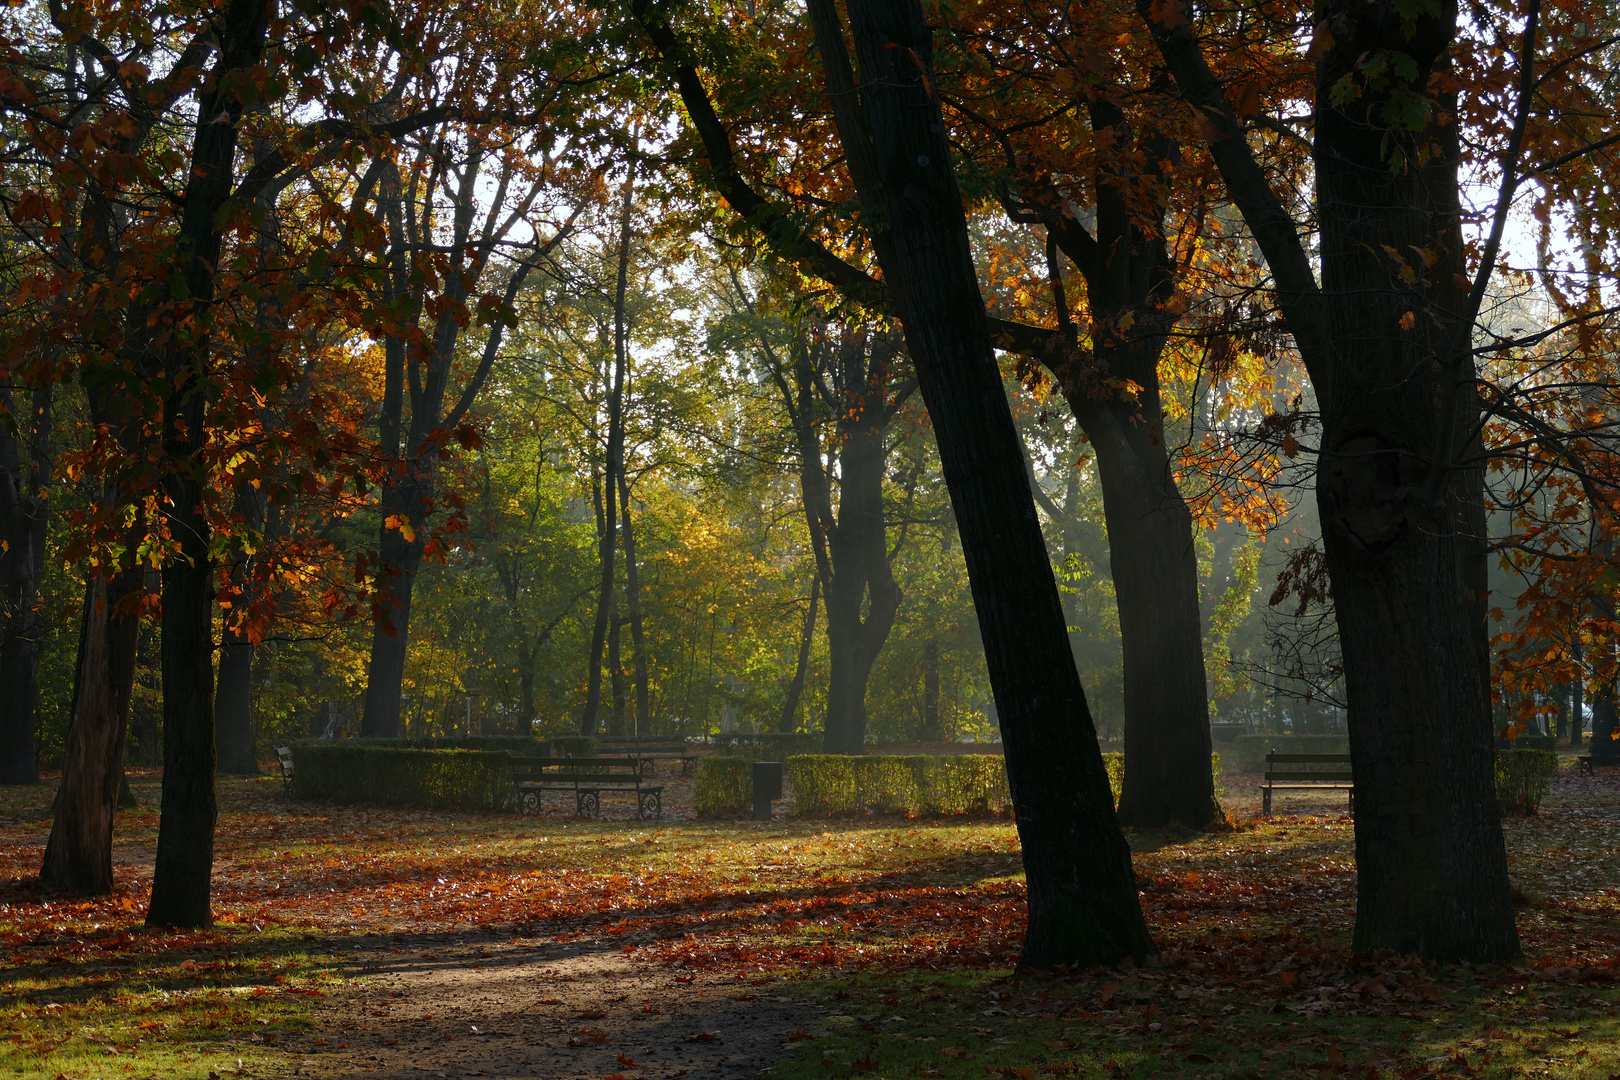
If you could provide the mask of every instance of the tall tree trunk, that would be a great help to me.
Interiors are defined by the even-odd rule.
[[[797,730],[796,716],[805,685],[809,661],[813,640],[820,594],[820,573],[813,573],[809,603],[802,625],[794,675],[789,685],[778,727],[779,732],[790,734]]]
[[[227,624],[222,634],[215,705],[219,767],[222,772],[238,775],[256,775],[260,772],[254,743],[252,722],[254,646],[245,634]],[[251,557],[239,547],[232,552],[231,582],[237,591],[232,599],[231,615],[247,608],[251,602]],[[265,503],[258,489],[244,482],[236,492],[236,509],[248,526],[257,529],[263,527]]]
[[[360,733],[367,737],[393,738],[399,735],[404,673],[409,649],[409,629],[414,587],[425,541],[418,531],[425,521],[423,481],[418,474],[432,465],[419,458],[406,463],[406,474],[383,492],[384,517],[397,516],[410,530],[382,525],[378,546],[383,563],[391,572],[386,585],[392,597],[379,604],[379,618],[374,620]]]
[[[209,474],[205,460],[209,340],[207,333],[223,236],[221,213],[232,193],[237,127],[245,105],[231,87],[239,73],[259,63],[273,6],[272,0],[229,0],[219,32],[219,55],[210,81],[200,96],[197,124],[176,253],[177,268],[186,283],[188,316],[196,322],[187,331],[173,325],[164,360],[165,375],[173,389],[165,403],[163,438],[170,471],[165,480],[171,527],[181,550],[163,566],[164,772],[160,822],[148,923],[157,926],[205,926],[211,924],[210,887],[216,808],[216,737],[213,712],[212,565],[209,527],[202,501]]]
[[[0,428],[0,541],[0,651],[0,784],[31,784],[39,782],[34,742],[38,671],[44,626],[38,607],[38,590],[44,573],[48,522],[43,495],[50,473],[49,435],[50,431],[51,389],[48,385],[31,393],[29,422],[17,426],[27,433],[30,445],[26,466],[9,428]],[[7,412],[20,397],[5,393]]]
[[[635,734],[640,735],[651,735],[649,674],[641,603],[635,532],[631,513],[630,490],[625,468],[621,468],[618,485],[625,561],[625,595],[633,648],[635,652]]]
[[[1182,9],[1137,1],[1182,92],[1203,118],[1214,159],[1270,266],[1281,305],[1319,399],[1322,425],[1316,493],[1340,639],[1356,791],[1358,898],[1354,947],[1367,952],[1386,948],[1442,961],[1507,962],[1520,957],[1493,777],[1493,742],[1486,647],[1482,471],[1456,465],[1478,449],[1472,334],[1495,250],[1484,253],[1478,287],[1468,293],[1460,207],[1457,102],[1446,78],[1459,17],[1455,0],[1403,15],[1355,0],[1319,2],[1313,142],[1319,247],[1311,254],[1260,167]],[[1361,74],[1362,59],[1383,51],[1408,58],[1416,75],[1372,86]],[[1422,95],[1425,128],[1412,132],[1391,122],[1413,112],[1392,95]],[[1347,97],[1335,88],[1352,84],[1365,92]]]
[[[1126,445],[1132,436],[1106,417],[1088,426],[1096,453],[1109,537],[1109,554],[1121,630],[1125,711],[1124,736],[1125,774],[1118,811],[1122,824],[1154,828],[1174,823],[1196,828],[1208,825],[1218,811],[1214,795],[1196,559],[1191,515],[1170,474],[1168,459],[1161,449],[1147,470],[1140,449]]]
[[[1466,269],[1460,226],[1455,123],[1421,134],[1439,149],[1428,161],[1392,168],[1388,131],[1363,115],[1381,106],[1369,101],[1328,107],[1334,83],[1352,73],[1365,49],[1411,47],[1394,26],[1380,27],[1367,11],[1343,12],[1346,32],[1318,63],[1316,161],[1323,286],[1330,326],[1333,384],[1323,403],[1323,459],[1318,474],[1318,504],[1343,653],[1352,756],[1356,773],[1358,900],[1354,947],[1370,952],[1383,947],[1440,960],[1507,961],[1519,956],[1493,773],[1488,671],[1483,662],[1482,479],[1477,470],[1458,471],[1439,506],[1417,499],[1443,414],[1434,405],[1447,391],[1431,358],[1448,355],[1464,299],[1455,281]],[[1408,286],[1384,253],[1386,244],[1397,251],[1431,251],[1438,260],[1427,281]],[[1430,53],[1420,64],[1442,63],[1456,29],[1454,7],[1449,20],[1422,20]],[[1455,116],[1455,95],[1432,91],[1437,114]],[[1465,433],[1477,422],[1477,402],[1454,421]],[[1412,310],[1423,312],[1412,332],[1403,329]]]
[[[628,358],[626,298],[630,257],[633,180],[627,179],[624,189],[614,312],[614,351],[612,385],[608,401],[609,421],[600,504],[599,536],[600,589],[589,654],[587,702],[581,720],[581,734],[593,735],[598,731],[601,696],[602,660],[614,580],[614,559],[617,541],[617,501],[614,495],[623,465],[624,438],[623,421],[623,396]]]
[[[62,778],[56,799],[53,823],[40,874],[40,883],[46,890],[84,896],[108,894],[113,888],[111,853],[114,819],[123,772],[123,759],[140,617],[125,610],[124,600],[140,588],[141,574],[137,568],[108,577],[94,575],[88,585],[82,615],[74,691]]]
[[[828,753],[863,754],[867,723],[865,696],[870,673],[891,630],[901,602],[901,591],[893,577],[888,556],[882,489],[886,451],[884,436],[889,418],[886,396],[890,350],[883,337],[846,333],[838,355],[844,411],[838,425],[843,438],[837,520],[828,537],[832,574],[826,597],[830,676],[824,744]]]
[[[1090,384],[1095,378],[1077,373],[1072,362],[1054,368],[1076,418],[1092,442],[1102,489],[1123,648],[1125,775],[1119,810],[1122,823],[1139,827],[1206,826],[1220,813],[1214,795],[1197,566],[1191,515],[1179,491],[1169,454],[1156,367],[1176,317],[1168,312],[1175,286],[1163,230],[1164,203],[1158,168],[1149,167],[1139,177],[1128,168],[1100,170],[1095,177],[1096,236],[1070,216],[1054,212],[1048,219],[1048,259],[1063,338],[1074,338],[1055,250],[1062,249],[1085,278],[1092,331],[1090,365],[1139,388],[1133,399],[1096,397]],[[1155,132],[1133,133],[1122,110],[1107,100],[1096,100],[1087,107],[1092,130],[1113,145],[1140,151],[1153,166],[1179,159],[1179,147]],[[1159,221],[1143,222],[1142,203],[1156,205]]]
[[[1572,644],[1576,674],[1571,686],[1571,722],[1570,747],[1578,748],[1583,745],[1585,703],[1584,699],[1585,683],[1584,655],[1578,636]]]
[[[938,637],[931,635],[926,643],[924,657],[924,677],[921,739],[926,742],[936,742],[944,740],[940,707],[940,670]]]
[[[897,304],[936,437],[961,536],[1001,725],[1028,886],[1029,924],[1021,959],[1028,966],[1107,964],[1156,952],[1141,912],[1129,849],[1119,827],[1095,732],[1069,647],[1062,611],[1027,479],[1023,450],[1008,408],[989,335],[932,70],[931,31],[917,0],[853,0],[849,13],[864,83],[857,102],[834,4],[813,0],[811,10],[843,147],[862,202],[881,213],[885,227],[873,240]]]
[[[610,623],[607,664],[610,675],[611,709],[607,731],[613,736],[621,737],[625,734],[627,716],[626,673],[622,663],[621,647],[624,618],[618,611],[616,599],[610,612]]]

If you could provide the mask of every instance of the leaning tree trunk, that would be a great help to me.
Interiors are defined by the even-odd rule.
[[[61,783],[57,794],[53,824],[40,873],[40,883],[46,890],[77,895],[104,895],[114,888],[111,855],[114,819],[123,775],[123,759],[140,617],[124,610],[123,601],[139,588],[142,575],[137,568],[114,575],[110,580],[97,574],[89,583],[82,615],[74,693]]]
[[[943,118],[933,86],[931,32],[918,0],[851,0],[850,17],[864,82],[858,111],[844,101],[836,109],[840,137],[862,202],[884,212],[876,251],[892,287],[937,441],[961,537],[1000,720],[1028,887],[1029,924],[1021,959],[1028,966],[1113,964],[1125,956],[1144,957],[1155,951],[1141,912],[1130,852],[1117,821],[1096,735],[1068,643],[1062,610],[1029,486],[1022,446],[1012,420],[991,345]],[[820,50],[833,95],[852,82],[840,40],[838,48]],[[819,39],[832,37],[836,7],[812,4]]]

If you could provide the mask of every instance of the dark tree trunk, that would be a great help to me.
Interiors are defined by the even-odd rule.
[[[624,188],[614,312],[614,350],[612,384],[608,400],[609,426],[605,449],[604,474],[597,494],[600,579],[597,613],[593,626],[589,657],[587,702],[581,720],[581,735],[594,735],[598,731],[601,696],[602,662],[615,574],[614,562],[617,540],[617,501],[615,494],[623,465],[624,442],[623,401],[628,359],[626,299],[630,256],[633,185],[628,180]]]
[[[1061,605],[1029,488],[1023,450],[1007,405],[989,336],[939,102],[932,86],[932,33],[916,0],[854,0],[849,10],[864,83],[861,102],[836,100],[852,82],[833,4],[812,5],[818,38],[837,42],[821,48],[844,149],[860,196],[888,227],[873,239],[895,298],[934,428],[961,536],[1000,720],[1028,884],[1029,923],[1022,963],[1032,966],[1113,964],[1125,956],[1146,957],[1155,951],[1142,915],[1129,850],[1118,824],[1096,735],[1068,644]]]
[[[842,396],[838,426],[842,441],[837,519],[827,536],[832,574],[826,594],[829,675],[824,745],[828,753],[863,754],[867,723],[865,696],[871,671],[892,627],[901,602],[901,591],[893,577],[889,561],[882,489],[886,456],[885,433],[890,415],[887,392],[891,350],[886,339],[846,331],[836,359]]]
[[[1413,49],[1394,25],[1382,27],[1365,6],[1334,0],[1347,31],[1319,61],[1316,161],[1324,294],[1330,327],[1333,385],[1323,401],[1323,460],[1318,473],[1318,503],[1343,652],[1351,747],[1356,775],[1358,902],[1354,947],[1367,951],[1388,948],[1433,959],[1504,963],[1519,955],[1494,783],[1488,673],[1483,660],[1482,479],[1476,471],[1458,471],[1438,507],[1418,498],[1443,414],[1435,405],[1450,390],[1431,358],[1449,355],[1464,297],[1455,280],[1466,270],[1458,201],[1456,124],[1421,134],[1439,150],[1427,164],[1392,168],[1387,129],[1367,121],[1375,101],[1327,107],[1334,83],[1351,72],[1365,49]],[[1419,285],[1405,285],[1383,251],[1433,251],[1439,262]],[[1423,20],[1421,65],[1443,64],[1455,31],[1455,9],[1448,23]],[[1456,116],[1455,96],[1438,94],[1436,112]],[[1477,421],[1476,405],[1455,421],[1464,432]],[[1402,329],[1407,311],[1422,312],[1411,332]]]
[[[232,193],[234,157],[243,102],[230,89],[235,75],[260,61],[273,5],[269,0],[230,0],[219,32],[220,51],[210,83],[199,99],[199,117],[226,118],[226,122],[198,122],[175,260],[187,286],[186,312],[198,324],[184,332],[175,324],[164,357],[165,374],[174,388],[164,405],[164,449],[171,471],[165,479],[170,528],[179,541],[180,555],[163,566],[162,663],[164,694],[164,771],[160,822],[148,923],[157,926],[205,926],[211,924],[210,887],[216,806],[216,736],[213,711],[212,566],[209,525],[202,500],[208,476],[205,454],[209,341],[206,331],[222,243],[221,213]]]
[[[633,648],[635,652],[635,733],[639,735],[651,734],[649,674],[643,623],[634,525],[631,514],[630,491],[626,470],[621,467],[618,486],[624,550],[626,587],[625,594]]]
[[[1072,410],[1096,450],[1122,638],[1125,774],[1119,810],[1121,822],[1138,827],[1207,826],[1221,813],[1214,797],[1198,574],[1191,515],[1179,491],[1168,452],[1157,365],[1175,317],[1167,312],[1175,288],[1162,228],[1163,207],[1158,164],[1177,160],[1180,151],[1171,141],[1150,132],[1137,138],[1119,107],[1101,99],[1088,106],[1092,129],[1115,145],[1139,150],[1147,159],[1146,184],[1125,167],[1096,174],[1096,236],[1071,217],[1055,213],[1048,220],[1049,246],[1062,249],[1085,278],[1091,322],[1092,367],[1140,387],[1133,401],[1113,391],[1100,395],[1093,375],[1070,364],[1055,368]],[[1073,335],[1054,251],[1050,257],[1063,337]],[[1149,229],[1142,219],[1141,205],[1156,199],[1160,220]]]
[[[82,617],[74,693],[62,778],[56,799],[53,823],[40,874],[40,884],[47,890],[75,895],[102,895],[113,888],[111,853],[114,820],[123,776],[123,756],[140,618],[125,610],[124,600],[139,589],[141,571],[129,570],[107,579],[98,575],[89,582]]]
[[[534,652],[530,647],[526,639],[520,637],[518,645],[521,721],[520,734],[530,734],[533,730],[536,714],[534,691]]]
[[[938,638],[931,636],[926,644],[924,658],[924,676],[921,739],[926,742],[936,742],[944,739],[940,707],[940,675]]]
[[[254,647],[250,639],[227,621],[221,644],[215,705],[219,767],[222,772],[238,775],[257,775],[259,771],[252,726]],[[245,609],[251,604],[251,557],[238,547],[232,554],[231,582],[236,591],[232,597],[231,616]],[[258,489],[244,482],[237,490],[236,507],[245,524],[256,529],[263,526],[265,505]]]
[[[1128,445],[1134,433],[1104,417],[1087,426],[1097,458],[1109,536],[1110,566],[1116,593],[1123,652],[1125,774],[1119,808],[1120,822],[1137,827],[1161,827],[1174,823],[1196,828],[1208,825],[1219,811],[1214,796],[1198,587],[1198,573],[1190,513],[1174,483],[1163,448],[1153,455]]]
[[[627,704],[625,670],[622,665],[621,644],[624,617],[618,614],[616,602],[610,613],[610,625],[607,663],[610,674],[611,709],[608,726],[609,735],[622,737],[626,732]]]
[[[1210,150],[1277,281],[1277,296],[1318,395],[1322,419],[1318,504],[1342,650],[1356,793],[1358,900],[1354,947],[1367,952],[1385,948],[1443,961],[1506,962],[1520,957],[1493,777],[1493,742],[1486,646],[1482,473],[1455,465],[1477,450],[1478,403],[1473,394],[1473,300],[1465,296],[1467,266],[1460,224],[1456,93],[1445,90],[1458,23],[1456,2],[1432,5],[1416,18],[1352,0],[1319,3],[1314,148],[1321,287],[1314,282],[1311,256],[1255,159],[1182,11],[1138,1],[1171,71],[1211,133]],[[1372,88],[1358,73],[1362,58],[1382,50],[1405,55],[1417,69],[1410,85],[1423,89],[1428,127],[1414,133],[1390,126],[1394,82]],[[1334,90],[1346,78],[1367,92],[1347,98]]]
[[[389,738],[399,737],[402,695],[414,585],[425,541],[418,531],[425,522],[423,481],[418,474],[432,466],[419,459],[407,463],[405,475],[383,494],[384,517],[397,516],[411,527],[409,539],[402,528],[390,528],[385,521],[379,536],[379,552],[389,575],[386,584],[391,596],[378,604],[373,626],[361,725],[362,736]]]
[[[1620,757],[1620,741],[1616,741],[1616,731],[1620,724],[1620,719],[1617,715],[1617,694],[1615,682],[1611,681],[1593,698],[1592,709],[1593,715],[1591,749],[1593,757],[1600,760],[1614,760]]]
[[[28,434],[30,446],[26,465],[8,426],[0,428],[0,541],[0,650],[0,784],[32,784],[38,782],[35,740],[38,665],[45,626],[38,610],[38,589],[44,572],[48,521],[42,492],[51,475],[49,446],[51,391],[48,386],[31,393],[29,423],[17,425]],[[19,397],[4,393],[8,413]]]
[[[220,650],[216,708],[219,767],[221,772],[237,775],[256,775],[260,772],[255,751],[252,727],[252,674],[254,646],[235,631],[228,631]]]
[[[1573,749],[1583,746],[1585,704],[1584,697],[1585,684],[1584,657],[1580,643],[1577,638],[1572,646],[1575,660],[1576,675],[1571,685],[1571,722],[1570,745]]]
[[[780,732],[790,734],[797,730],[797,713],[805,685],[813,641],[820,595],[820,573],[813,573],[811,593],[802,627],[794,674],[788,688],[781,717],[778,726]]]

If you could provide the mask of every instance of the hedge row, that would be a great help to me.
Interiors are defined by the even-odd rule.
[[[1550,780],[1557,773],[1558,763],[1556,753],[1550,749],[1517,748],[1497,751],[1495,757],[1495,780],[1497,797],[1502,814],[1534,815],[1550,788]]]
[[[1010,800],[1003,757],[995,755],[929,756],[873,755],[799,755],[786,759],[785,778],[793,788],[797,813],[812,815],[866,812],[920,814],[951,814],[969,812],[1009,812]],[[752,759],[735,756],[717,756],[699,760],[696,781],[696,809],[699,814],[722,816],[752,811]],[[1103,754],[1113,798],[1118,802],[1123,778],[1123,754]],[[1211,758],[1218,774],[1219,757]]]
[[[512,756],[503,751],[417,749],[345,743],[301,744],[295,748],[291,794],[298,798],[318,798],[344,802],[366,802],[392,806],[411,806],[467,810],[489,810],[501,808],[511,795]]]

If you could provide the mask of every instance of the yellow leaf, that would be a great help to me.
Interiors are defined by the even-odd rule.
[[[1399,322],[1401,329],[1409,331],[1415,326],[1415,312],[1408,310],[1401,318]]]

